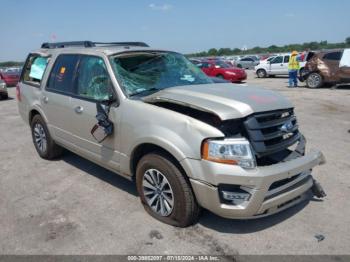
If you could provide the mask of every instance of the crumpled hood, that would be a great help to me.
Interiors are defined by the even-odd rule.
[[[190,107],[215,114],[222,120],[241,118],[256,112],[261,112],[282,109],[291,108],[294,106],[285,97],[277,93],[261,88],[246,86],[234,85],[230,83],[226,84],[211,84],[174,87],[165,89],[143,98],[143,101],[150,103],[163,102],[168,102],[182,105]]]

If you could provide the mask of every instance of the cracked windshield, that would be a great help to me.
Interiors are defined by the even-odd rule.
[[[181,54],[170,52],[136,52],[138,53],[133,53],[118,55],[111,58],[111,63],[116,77],[121,84],[126,94],[130,96],[139,95],[146,95],[152,92],[171,87],[178,86],[213,83],[213,81],[202,72],[199,68],[194,65]]]

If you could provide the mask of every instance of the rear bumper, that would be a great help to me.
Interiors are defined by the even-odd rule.
[[[16,86],[19,81],[18,79],[4,79],[3,81],[5,82],[7,86]]]
[[[260,167],[253,171],[246,171],[239,167],[233,167],[228,165],[196,160],[189,160],[194,167],[195,172],[204,172],[207,174],[202,174],[200,179],[193,177],[190,178],[193,190],[200,205],[205,208],[222,217],[239,219],[256,218],[273,214],[299,203],[307,198],[308,191],[313,185],[313,179],[311,175],[311,169],[315,166],[324,163],[324,157],[322,153],[318,151],[314,151],[307,155],[290,161],[264,167]],[[226,186],[225,191],[230,190],[230,186],[238,187],[250,195],[248,200],[239,200],[234,203],[223,199],[222,195],[221,184]],[[210,182],[201,179],[212,176],[212,181]],[[233,188],[232,192],[236,191]]]

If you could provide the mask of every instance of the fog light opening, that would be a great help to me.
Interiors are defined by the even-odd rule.
[[[228,201],[233,204],[236,205],[242,204],[244,202],[249,201],[251,195],[247,192],[235,192],[225,191],[221,191],[222,197],[224,200]]]

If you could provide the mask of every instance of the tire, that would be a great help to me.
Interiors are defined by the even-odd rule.
[[[301,68],[298,73],[298,79],[300,82],[304,82],[305,78],[304,80],[304,76],[305,68]]]
[[[220,74],[219,74],[215,77],[219,78],[224,79],[224,76]]]
[[[37,114],[33,118],[31,122],[31,125],[32,137],[34,145],[40,157],[48,160],[56,158],[62,155],[63,151],[63,148],[57,145],[53,140],[49,132],[45,122],[41,116]]]
[[[242,68],[242,65],[240,64],[237,65],[238,68]]]
[[[8,98],[8,94],[2,94],[1,96],[0,94],[0,98],[4,100],[7,100]]]
[[[151,153],[142,157],[137,166],[136,173],[136,183],[138,192],[142,203],[145,209],[150,215],[158,220],[170,225],[181,227],[186,227],[196,222],[200,213],[200,208],[196,200],[189,182],[185,176],[180,170],[175,162],[168,157],[164,155],[156,153]],[[157,184],[165,184],[162,188],[158,185],[158,189],[153,186]],[[164,196],[166,196],[168,200],[167,202]],[[160,178],[156,181],[157,176]],[[154,178],[152,181],[152,175]]]
[[[320,88],[323,84],[323,80],[322,76],[318,73],[316,72],[314,72],[309,74],[306,80],[306,83],[307,87],[314,89],[315,88]]]
[[[256,73],[259,79],[260,78],[266,78],[267,77],[267,73],[266,70],[262,69],[258,69]]]

